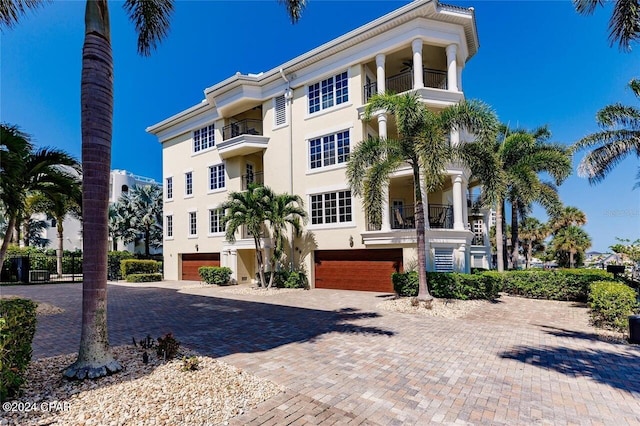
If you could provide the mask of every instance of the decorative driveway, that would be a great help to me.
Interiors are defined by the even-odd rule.
[[[382,425],[407,424],[575,424],[640,425],[640,347],[600,341],[588,324],[586,308],[567,302],[551,302],[505,297],[458,320],[388,312],[375,307],[386,296],[378,293],[326,290],[312,290],[261,297],[230,294],[221,289],[168,282],[159,287],[109,285],[109,328],[111,345],[127,344],[150,334],[155,337],[171,330],[184,345],[239,367],[286,387],[284,392],[233,420],[230,424],[378,424]],[[2,287],[0,292],[25,296],[64,308],[65,313],[40,317],[34,343],[34,358],[76,352],[79,343],[81,284],[62,285]]]

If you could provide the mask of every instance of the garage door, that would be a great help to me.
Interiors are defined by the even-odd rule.
[[[387,292],[394,292],[391,276],[393,272],[400,272],[402,268],[402,249],[386,249],[382,250],[323,250],[315,251],[315,287],[319,288]]]
[[[181,280],[187,280],[200,281],[201,279],[198,272],[199,267],[204,266],[220,266],[220,253],[198,253],[196,254],[182,254],[182,273]]]

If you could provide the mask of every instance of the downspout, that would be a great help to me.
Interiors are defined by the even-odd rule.
[[[279,71],[282,78],[286,83],[287,87],[284,95],[285,97],[285,103],[288,104],[287,117],[289,130],[288,134],[289,142],[289,150],[290,164],[289,171],[290,175],[289,178],[290,186],[289,191],[291,195],[294,195],[293,180],[293,146],[292,113],[293,95],[289,80],[285,74],[283,68],[280,68]],[[292,226],[291,231],[290,238],[290,270],[293,270],[294,264],[294,230]]]

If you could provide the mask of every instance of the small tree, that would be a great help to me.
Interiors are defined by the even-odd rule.
[[[576,226],[571,225],[563,228],[558,231],[553,238],[551,245],[556,252],[556,257],[560,259],[562,256],[562,252],[569,253],[569,262],[570,268],[574,268],[576,265],[575,258],[577,253],[584,253],[591,245],[591,240],[587,233],[582,229]]]

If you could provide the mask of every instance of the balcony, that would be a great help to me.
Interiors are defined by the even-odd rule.
[[[223,142],[218,144],[218,151],[221,157],[225,159],[236,156],[254,153],[267,148],[269,138],[263,135],[263,125],[261,120],[253,119],[245,119],[230,124],[222,128],[223,138]]]
[[[408,229],[416,229],[415,205],[403,205],[401,206],[395,206],[390,208],[390,228],[393,230]],[[429,227],[433,229],[453,229],[453,205],[428,204],[428,213]],[[367,222],[367,231],[379,231],[381,227]]]
[[[254,172],[256,173],[245,174],[241,176],[242,181],[241,186],[242,190],[247,190],[250,184],[255,184],[260,186],[264,185],[264,176],[263,172]]]
[[[386,78],[385,83],[385,90],[396,93],[402,93],[413,89],[413,72],[411,70]],[[425,88],[431,88],[447,90],[448,86],[447,81],[447,73],[443,71],[428,69],[423,69],[423,80]],[[364,102],[367,103],[373,94],[377,93],[377,83],[375,81],[364,86]]]

